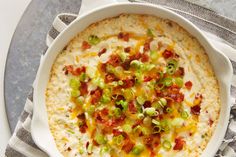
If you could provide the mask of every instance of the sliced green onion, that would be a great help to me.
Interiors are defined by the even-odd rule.
[[[81,155],[84,153],[84,150],[81,148],[80,147],[79,152]]]
[[[176,69],[178,65],[178,62],[175,60],[171,60],[168,62],[168,66],[171,65]]]
[[[128,53],[123,52],[122,51],[119,55],[123,63],[128,57]]]
[[[147,30],[147,36],[152,37],[154,37],[153,30],[149,28]]]
[[[151,50],[150,53],[150,57],[152,61],[153,61],[157,60],[160,56],[158,52],[153,50]]]
[[[156,109],[165,108],[163,107],[167,105],[167,100],[164,98],[162,98],[158,101],[153,103],[152,106]]]
[[[123,127],[123,132],[124,130],[127,134],[128,133],[132,132],[132,126],[128,124],[124,124],[126,125],[123,125],[122,129]]]
[[[74,90],[74,88],[71,92],[71,96],[74,97],[78,97],[80,95],[80,91],[78,90]]]
[[[166,78],[163,80],[163,84],[168,87],[172,85],[172,78]]]
[[[80,85],[80,81],[78,79],[74,78],[70,79],[70,80],[69,84],[72,89],[78,89],[78,88]]]
[[[115,117],[120,117],[121,113],[121,109],[120,108],[116,108],[115,107],[114,112]]]
[[[128,102],[123,100],[118,101],[116,103],[117,105],[121,105],[124,111],[127,110],[128,106]]]
[[[101,134],[96,134],[95,137],[95,141],[100,145],[108,143],[107,142],[107,140],[105,136]]]
[[[182,87],[184,83],[183,84],[183,79],[179,77],[177,77],[176,79],[175,77],[175,82],[178,87]]]
[[[162,106],[166,106],[167,102],[168,101],[164,98],[161,98],[159,101],[159,102]]]
[[[183,119],[187,119],[189,116],[188,112],[187,111],[183,111],[182,113],[181,111],[181,116]]]
[[[167,107],[166,110],[167,113],[172,113],[173,111],[173,109],[169,107]]]
[[[123,85],[124,84],[122,80],[119,80],[118,83],[118,85]]]
[[[90,116],[91,115],[95,112],[95,107],[96,106],[92,105],[88,108],[87,112]]]
[[[144,146],[142,144],[138,144],[134,146],[131,152],[132,152],[132,154],[136,155],[140,155],[144,150]]]
[[[105,87],[105,84],[103,79],[99,78],[96,78],[92,80],[92,83],[98,86],[102,89]]]
[[[90,35],[88,38],[88,42],[92,45],[96,45],[100,42],[100,38],[98,36],[94,35]]]
[[[140,119],[143,119],[145,117],[143,113],[140,113],[136,116]]]
[[[164,140],[162,143],[162,147],[166,150],[170,150],[172,147],[171,142],[167,140]]]
[[[177,127],[181,127],[183,125],[184,121],[184,119],[182,118],[174,118],[171,123],[173,127],[174,126]]]
[[[160,122],[154,119],[152,119],[152,123],[155,125],[160,125]]]
[[[115,69],[112,65],[108,64],[106,66],[106,71],[110,73],[115,73]]]
[[[90,153],[88,154],[92,153],[93,148],[93,144],[90,142],[87,149],[87,153]]]
[[[82,73],[80,76],[80,80],[84,82],[87,78],[87,77],[86,73]]]
[[[121,145],[123,143],[124,137],[122,135],[118,135],[118,136],[113,137],[113,142],[117,145]]]
[[[157,134],[161,132],[162,131],[162,127],[160,125],[156,125],[155,127],[154,125],[153,132],[155,134]]]
[[[118,82],[116,81],[114,81],[110,84],[115,87],[118,86]]]
[[[143,63],[137,60],[133,60],[132,62],[131,60],[130,66],[131,66],[137,69],[140,69],[142,64],[143,64]]]
[[[162,120],[161,123],[161,127],[163,131],[168,132],[170,129],[170,122],[167,120]]]
[[[142,69],[145,71],[149,71],[153,69],[154,67],[155,69],[155,65],[153,64],[144,64]]]
[[[108,96],[104,94],[103,96],[102,94],[101,102],[104,103],[109,103],[111,100],[112,99]]]
[[[148,107],[150,108],[145,108],[144,110],[147,115],[150,116],[156,116],[158,113],[154,107]]]
[[[76,98],[76,102],[77,104],[82,105],[84,102],[84,97],[82,96],[80,96]]]
[[[101,148],[100,153],[101,156],[108,152],[109,152],[109,147],[107,146],[105,146]]]
[[[174,73],[176,69],[173,65],[169,65],[165,68],[167,68],[166,71],[167,69],[167,73],[171,75],[174,74]]]
[[[143,96],[138,96],[136,99],[139,104],[142,105],[143,105],[146,100],[145,99]]]

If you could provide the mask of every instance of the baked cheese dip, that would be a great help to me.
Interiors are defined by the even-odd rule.
[[[214,131],[218,121],[220,109],[219,86],[205,51],[198,41],[177,24],[169,20],[147,15],[123,14],[116,17],[107,19],[93,24],[80,33],[72,40],[68,44],[57,57],[51,71],[51,75],[46,89],[46,102],[49,126],[59,151],[66,157],[84,157],[88,156],[95,157],[133,157],[137,156],[148,157],[198,157],[202,154]]]

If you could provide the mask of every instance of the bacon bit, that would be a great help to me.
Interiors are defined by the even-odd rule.
[[[118,34],[118,39],[123,39],[123,40],[128,42],[129,40],[129,33],[125,33],[121,32]]]
[[[168,50],[165,50],[162,55],[165,59],[167,59],[171,57],[173,57],[174,54],[172,54],[174,53]]]
[[[99,57],[107,51],[106,47],[105,49],[104,47],[103,49],[99,51],[98,55]]]
[[[124,80],[122,80],[124,84],[121,86],[124,88],[129,88],[133,86],[134,86],[135,82],[135,79],[134,78],[128,79],[128,78]]]
[[[107,64],[103,63],[101,64],[100,65],[100,69],[102,72],[106,72],[106,65]]]
[[[141,124],[142,124],[143,120],[136,120],[136,122],[132,125],[132,129],[133,129],[137,126]]]
[[[91,48],[91,46],[87,41],[83,41],[82,44],[81,48],[83,49],[81,50],[85,50]]]
[[[67,149],[67,151],[71,151],[72,150],[69,146]]]
[[[152,80],[153,78],[149,76],[145,76],[143,81],[146,82],[148,82]]]
[[[177,69],[174,75],[175,76],[177,77],[184,76],[185,72],[184,73],[184,68],[183,67],[179,67],[178,71]]]
[[[130,62],[132,61],[129,60],[127,60],[120,65],[122,66],[124,70],[129,70],[130,66]]]
[[[65,70],[65,75],[69,75],[68,74],[73,72],[74,70],[73,71],[73,66],[72,65],[68,65],[64,67],[63,70]]]
[[[129,53],[131,51],[131,47],[127,47],[123,49],[125,50],[124,51],[127,53]]]
[[[132,113],[136,113],[137,111],[136,107],[133,101],[129,102],[129,103],[128,107],[130,112]]]
[[[144,43],[143,52],[146,52],[150,50],[150,42],[149,41]]]
[[[81,133],[86,133],[86,131],[88,127],[85,121],[84,123],[79,126],[79,129]]]
[[[152,150],[151,149],[150,157],[156,157],[156,155],[154,151]]]
[[[90,95],[91,93],[91,102],[92,104],[96,104],[100,99],[102,95],[102,90],[99,88],[95,89],[97,90],[91,91]]]
[[[190,81],[188,81],[185,83],[185,87],[189,90],[191,90],[192,86],[192,82]]]
[[[77,118],[83,121],[87,120],[86,119],[85,114],[83,113],[82,114],[78,114],[77,117]]]
[[[85,73],[86,72],[86,68],[87,67],[84,66],[80,67],[76,68],[76,69],[72,74],[76,76],[80,75],[81,73]]]
[[[113,136],[118,136],[122,134],[122,131],[116,130],[118,129],[114,129],[112,130]]]
[[[151,102],[149,101],[145,101],[143,105],[144,109],[145,108],[151,107]]]
[[[92,140],[94,146],[99,146],[99,144],[94,140]]]
[[[144,62],[148,62],[149,58],[148,54],[147,53],[143,53],[141,57],[141,61]]]
[[[108,64],[110,64],[115,67],[120,65],[121,61],[120,57],[118,57],[120,56],[116,54],[112,54],[110,57],[109,61],[108,59]]]
[[[105,108],[101,110],[101,115],[103,116],[107,116],[109,114],[109,110],[106,108]]]
[[[89,140],[87,143],[86,141],[86,149],[88,149],[89,144]]]
[[[124,145],[122,146],[122,150],[126,152],[127,153],[129,153],[133,148],[135,144],[134,145],[134,141],[133,143],[130,139],[126,139],[124,142]]]
[[[147,137],[146,136],[143,140],[143,142],[148,148],[152,148],[153,137],[151,135]]]
[[[176,150],[182,150],[184,145],[186,142],[180,137],[179,137],[175,139],[175,145],[173,149]]]
[[[192,107],[191,108],[191,113],[195,115],[199,115],[200,113],[200,109],[201,111],[200,105],[196,105]]]
[[[209,124],[211,127],[214,122],[212,119],[209,119]]]
[[[81,96],[83,96],[87,94],[88,94],[88,86],[86,82],[81,82],[80,91]]]
[[[105,77],[105,83],[113,82],[113,81],[117,80],[116,76],[113,74],[106,74]]]
[[[137,53],[131,56],[130,57],[130,62],[133,60],[137,60],[141,58],[142,54],[139,52],[137,52]]]

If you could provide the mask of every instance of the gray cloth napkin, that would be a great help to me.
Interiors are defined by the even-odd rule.
[[[213,34],[225,44],[226,43],[232,47],[236,49],[236,22],[229,19],[225,17],[221,16],[214,12],[205,8],[190,3],[183,0],[145,0],[145,2],[149,2],[155,4],[161,5],[183,16],[188,19],[200,28],[206,32]],[[30,131],[32,114],[33,114],[33,91],[31,91],[26,101],[25,107],[19,119],[18,123],[14,132],[9,142],[5,152],[5,157],[48,157],[48,155],[41,151],[34,142],[31,135]],[[231,112],[228,129],[223,142],[216,155],[216,157],[236,157],[236,106],[233,106]],[[61,14],[56,17],[54,21],[51,29],[48,34],[47,39],[47,45],[49,46],[52,41],[57,37],[60,32],[61,28],[65,27],[71,23],[78,16],[71,14]],[[231,95],[236,98],[236,86],[232,84],[231,89]],[[234,70],[234,75],[236,75],[236,61],[231,60]]]

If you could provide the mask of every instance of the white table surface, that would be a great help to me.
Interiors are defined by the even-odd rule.
[[[5,112],[4,95],[3,88],[3,84],[5,64],[7,54],[11,39],[17,25],[17,24],[25,9],[31,0],[0,0],[0,17],[1,21],[0,26],[0,156],[2,157],[8,140],[10,136],[10,132]]]

